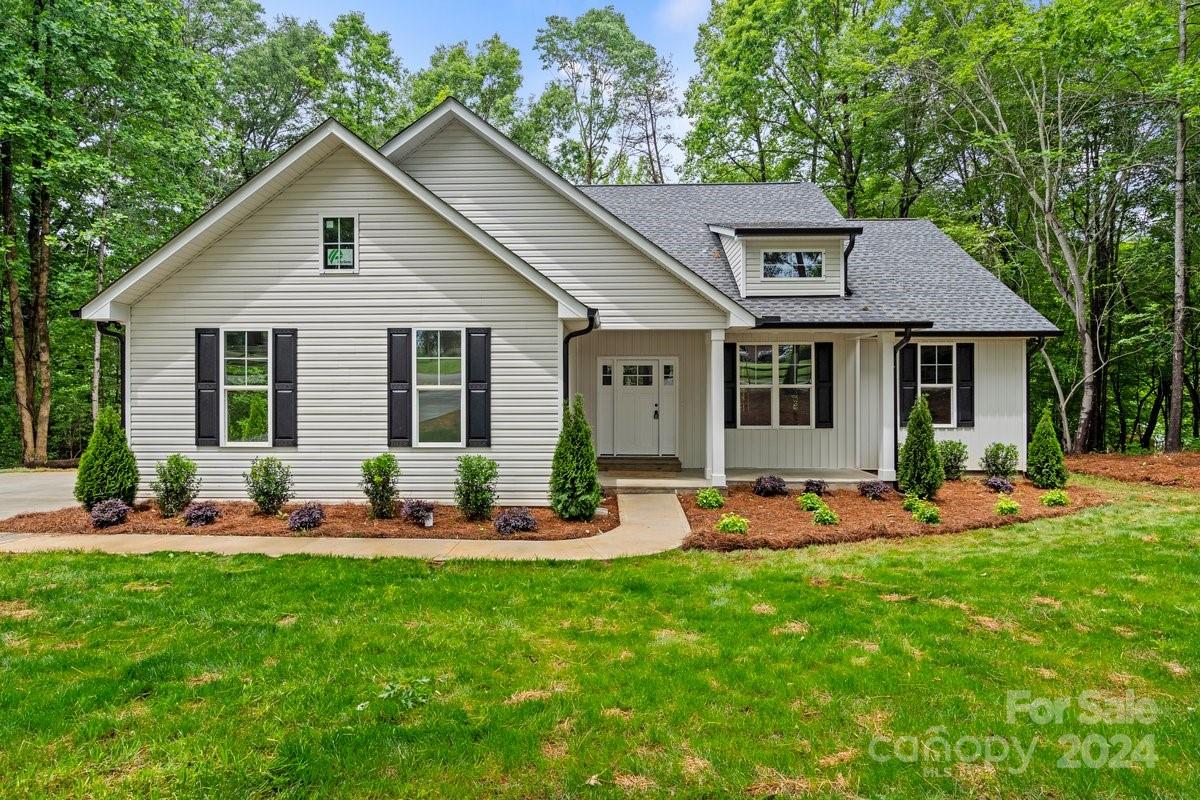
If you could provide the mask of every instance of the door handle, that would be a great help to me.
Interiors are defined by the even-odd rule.
[[[659,418],[659,405],[655,402],[653,413],[653,419],[658,420]]]

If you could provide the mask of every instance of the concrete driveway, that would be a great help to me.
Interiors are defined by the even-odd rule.
[[[21,513],[54,510],[75,504],[73,491],[76,475],[76,470],[46,470],[42,471],[24,471],[0,472],[0,520]]]

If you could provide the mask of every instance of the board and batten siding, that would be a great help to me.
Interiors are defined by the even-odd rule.
[[[744,265],[745,277],[744,292],[746,296],[816,296],[841,295],[843,290],[843,241],[836,237],[796,237],[775,236],[771,237],[746,237],[741,240],[744,246]],[[763,251],[803,251],[818,250],[824,253],[821,279],[763,279]]]
[[[163,281],[133,306],[129,343],[129,434],[146,492],[156,463],[172,453],[184,453],[197,462],[205,498],[246,498],[242,474],[255,456],[276,455],[292,468],[298,498],[361,500],[360,461],[387,450],[386,389],[386,332],[389,327],[492,328],[492,446],[488,448],[394,448],[401,467],[400,496],[451,501],[457,456],[476,451],[499,461],[499,500],[506,504],[545,504],[549,469],[559,423],[561,332],[556,303],[348,150],[340,148]],[[194,329],[200,327],[265,328],[285,327],[298,329],[298,448],[194,446]],[[357,274],[319,273],[319,214],[358,213]]]
[[[608,329],[724,328],[729,315],[654,262],[460,123],[452,121],[400,161],[399,166],[580,301],[599,310],[602,325]]]

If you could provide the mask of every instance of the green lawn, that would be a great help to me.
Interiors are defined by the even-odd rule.
[[[576,565],[478,564],[259,557],[49,555],[4,557],[0,562],[0,797],[63,797],[689,797],[786,795],[820,797],[1194,797],[1200,794],[1200,590],[1200,495],[1132,488],[1122,504],[1007,530],[776,553],[676,553],[654,558]],[[1027,690],[1035,697],[1125,697],[1128,691],[1157,705],[1154,721],[1086,724],[1074,704],[1058,724],[1005,719],[1007,690]],[[1063,735],[1092,736],[1091,759],[1103,761],[1103,744],[1152,738],[1157,762],[1124,768],[1061,768]],[[939,725],[968,762],[875,760],[868,754],[873,735],[885,737],[881,755]],[[1013,753],[993,768],[975,760],[971,742],[989,735],[1036,745],[1023,774]]]

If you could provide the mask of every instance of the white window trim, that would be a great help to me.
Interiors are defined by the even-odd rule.
[[[950,414],[950,423],[933,423],[933,428],[950,429],[957,428],[957,349],[954,342],[937,340],[939,341],[918,342],[917,363],[917,396],[921,396],[923,388],[927,386],[931,388],[949,388],[951,393]],[[934,383],[927,384],[922,381],[921,370],[921,356],[922,348],[937,346],[950,346],[952,372],[950,384]]]
[[[351,275],[359,273],[361,256],[361,226],[358,212],[336,211],[321,211],[317,217],[317,250],[318,254],[317,265],[319,274],[326,275]],[[329,218],[352,218],[354,222],[354,265],[352,270],[340,269],[327,269],[325,265],[324,242],[323,236],[324,221]]]
[[[756,430],[808,430],[815,429],[815,341],[784,341],[762,342],[747,341],[734,343],[737,355],[736,384],[737,429]],[[780,345],[808,346],[810,350],[810,384],[779,384],[778,363]],[[744,346],[770,346],[772,354],[772,384],[742,384],[741,373],[740,348]],[[781,388],[807,388],[809,392],[809,425],[779,425],[779,396]],[[771,389],[771,417],[772,421],[770,425],[742,425],[740,393],[743,388],[756,389]]]
[[[436,449],[464,448],[466,444],[467,409],[466,404],[467,368],[467,347],[466,328],[430,326],[418,327],[413,326],[412,331],[411,356],[413,401],[411,415],[411,426],[413,447]],[[458,331],[460,335],[460,434],[458,442],[421,442],[419,425],[420,395],[421,391],[450,391],[451,387],[430,386],[422,387],[418,382],[417,355],[417,343],[420,331]]]
[[[828,254],[826,249],[808,248],[796,248],[771,249],[763,248],[760,252],[760,277],[765,282],[783,282],[814,283],[826,281],[825,265],[827,261]],[[788,252],[821,253],[822,276],[788,277],[768,277],[765,268],[765,260],[767,253]]]
[[[251,325],[223,327],[219,328],[219,345],[220,363],[219,367],[220,441],[222,447],[261,449],[273,448],[273,334],[271,328]],[[265,332],[267,342],[267,382],[264,387],[227,387],[225,381],[225,336],[227,332]],[[258,391],[265,390],[267,395],[267,435],[265,442],[241,442],[229,441],[227,427],[227,388],[231,391]]]

